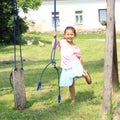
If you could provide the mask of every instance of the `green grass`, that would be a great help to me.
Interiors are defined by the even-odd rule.
[[[58,93],[57,76],[53,66],[51,64],[45,72],[42,78],[42,87],[40,91],[36,91],[36,87],[41,73],[43,69],[50,60],[51,46],[51,42],[53,38],[52,34],[31,33],[29,34],[24,34],[22,37],[23,42],[22,49],[23,56],[24,72],[25,88],[27,101],[26,104],[26,109],[22,111],[19,111],[14,108],[14,92],[10,85],[9,80],[9,76],[11,71],[14,67],[13,56],[13,46],[0,46],[0,104],[0,120],[101,120],[102,112],[102,94],[103,90],[104,66],[104,56],[105,42],[97,39],[105,39],[105,34],[82,35],[78,34],[77,39],[76,37],[75,42],[79,45],[84,62],[85,67],[91,74],[93,80],[93,84],[88,85],[83,78],[78,79],[75,84],[76,90],[76,103],[73,105],[70,104],[70,98],[69,94],[68,87],[61,88],[61,95],[62,99],[59,105],[57,99]],[[119,91],[114,94],[113,101],[113,106],[115,106],[119,99],[120,93]],[[117,45],[118,57],[118,67],[120,67],[120,45],[119,41]],[[56,50],[56,60],[58,68],[60,69],[59,50]],[[34,44],[30,46],[26,45],[25,40],[31,39],[35,38]],[[19,48],[17,45],[17,66],[20,67],[19,60]],[[38,44],[39,40],[45,43],[45,47],[40,47]],[[58,35],[58,39],[61,38],[62,35]],[[120,69],[119,72],[120,74]]]

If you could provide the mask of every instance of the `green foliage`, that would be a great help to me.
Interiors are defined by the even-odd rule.
[[[6,1],[0,1],[0,14],[1,12],[0,19],[0,26],[1,26],[0,30],[1,28],[0,33],[0,43],[1,43],[7,40],[8,42],[10,39],[9,35],[11,35],[10,23],[11,17],[12,6],[12,2],[9,0]]]
[[[1,0],[0,3],[0,14],[1,12],[0,19],[0,27],[1,25],[0,32],[0,43],[5,44],[13,44],[13,39],[14,41],[13,34],[14,19],[13,12],[13,6],[12,2],[14,1],[10,0]],[[41,2],[41,0],[26,0],[28,1],[24,0],[18,0],[18,4],[20,8],[21,7],[23,10],[23,11],[27,12],[29,8],[32,9],[36,9],[40,6]],[[27,31],[28,28],[26,23],[25,23],[23,19],[18,16],[18,20],[20,24],[20,32],[21,34]]]
[[[18,6],[22,8],[24,12],[27,12],[29,8],[30,9],[38,9],[38,8],[41,4],[42,0],[18,0]]]

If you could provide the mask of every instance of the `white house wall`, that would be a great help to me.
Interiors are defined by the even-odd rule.
[[[120,15],[119,10],[120,12],[120,0],[116,0],[115,9],[115,15],[116,27],[117,30],[120,31]]]
[[[76,27],[76,29],[81,30],[88,30],[99,29],[106,28],[100,24],[98,14],[98,9],[106,9],[106,0],[70,0],[60,0],[62,1],[57,1],[56,11],[59,12],[60,21],[60,25],[57,28],[58,31],[63,31],[66,26],[70,25]],[[52,18],[51,13],[54,12],[54,5],[53,1],[49,0],[51,1],[44,1],[37,11],[30,10],[28,14],[24,15],[25,16],[26,16],[28,20],[31,20],[35,22],[35,26],[34,27],[32,26],[31,30],[37,30],[35,31],[45,32],[52,31],[54,30],[54,26],[52,24]],[[79,26],[75,24],[75,11],[77,11],[78,10],[82,10],[83,12],[83,24]],[[120,0],[116,0],[118,1],[116,5],[116,14],[115,12],[116,20],[116,24],[117,28],[120,28],[120,16],[119,12]],[[20,16],[22,16],[23,15],[21,11]]]

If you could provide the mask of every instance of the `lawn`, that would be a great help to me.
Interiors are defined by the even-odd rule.
[[[22,43],[23,41],[22,49],[23,63],[24,73],[24,77],[26,96],[27,101],[26,102],[26,109],[21,111],[16,110],[14,106],[14,91],[11,86],[9,79],[10,73],[14,67],[14,56],[13,45],[5,46],[0,45],[0,104],[0,120],[101,120],[102,114],[102,96],[103,90],[104,68],[104,61],[105,39],[105,35],[99,34],[100,35],[95,34],[91,35],[84,35],[78,34],[77,39],[76,37],[75,42],[79,45],[84,62],[84,67],[90,72],[93,82],[91,85],[88,85],[85,80],[86,79],[81,78],[77,79],[75,84],[76,92],[76,104],[70,104],[70,98],[69,94],[68,87],[61,87],[60,92],[61,90],[61,101],[58,105],[58,84],[57,75],[53,65],[50,65],[44,73],[42,79],[42,84],[40,92],[36,90],[37,84],[39,80],[42,71],[46,65],[50,62],[51,46],[51,42],[53,38],[52,34],[32,33],[22,35]],[[120,96],[120,91],[114,93],[112,102],[113,106],[112,111],[116,105],[118,101]],[[56,61],[56,64],[61,72],[60,63],[59,51],[57,48],[55,57]],[[118,62],[118,68],[120,68],[120,42],[117,42]],[[17,67],[20,67],[19,60],[19,46],[17,46]],[[35,38],[33,45],[27,45],[25,41]],[[39,40],[45,44],[45,47],[40,47],[38,43]],[[58,35],[58,39],[60,39],[62,35]],[[119,72],[120,74],[120,69]]]

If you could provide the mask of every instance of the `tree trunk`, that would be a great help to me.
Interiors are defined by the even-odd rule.
[[[104,79],[103,94],[103,105],[102,107],[103,113],[107,113],[110,112],[111,105],[112,99],[112,80],[113,76],[112,78],[113,66],[113,49],[114,33],[114,27],[115,21],[114,12],[115,4],[115,0],[107,0],[107,21],[106,34],[106,38],[105,53],[104,69]]]
[[[114,25],[114,36],[113,49],[113,70],[112,74],[113,72],[112,78],[112,82],[113,90],[116,91],[117,90],[119,86],[119,82],[118,71],[118,65],[117,56],[117,52],[116,39],[116,32],[115,23]]]

